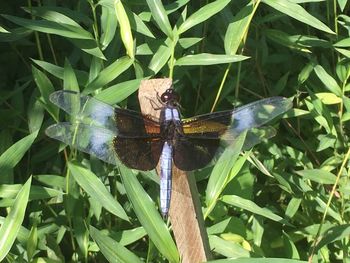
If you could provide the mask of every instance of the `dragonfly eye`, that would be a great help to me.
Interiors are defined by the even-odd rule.
[[[164,104],[165,103],[169,100],[169,94],[166,92],[164,92],[161,96],[161,100]]]

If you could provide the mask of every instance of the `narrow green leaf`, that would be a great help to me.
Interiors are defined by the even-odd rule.
[[[330,91],[339,97],[342,97],[342,94],[341,89],[334,78],[326,72],[324,68],[320,65],[316,65],[314,68],[314,70],[316,74],[328,90]]]
[[[92,55],[96,57],[101,59],[106,60],[106,59],[100,48],[97,46],[96,41],[95,39],[77,39],[71,38],[70,41],[80,49],[87,53]]]
[[[9,182],[7,178],[7,174],[13,169],[22,158],[27,151],[32,145],[34,141],[38,134],[38,131],[35,132],[23,138],[14,144],[3,153],[0,157],[0,170],[2,174],[0,178],[0,182],[3,183],[11,183],[13,182]]]
[[[243,258],[250,257],[250,252],[242,247],[241,245],[235,242],[223,239],[214,235],[210,235],[209,238],[210,247],[213,251],[222,255],[226,257],[241,258]]]
[[[50,34],[54,34],[65,37],[70,38],[76,39],[93,40],[91,33],[85,30],[81,27],[73,26],[68,24],[64,24],[56,22],[44,20],[36,20],[26,19],[9,15],[3,15],[2,16],[14,23],[22,26],[28,29],[41,32]]]
[[[182,48],[186,49],[196,44],[202,40],[204,38],[192,38],[188,37],[190,38],[180,38],[179,41],[178,41]]]
[[[45,174],[41,174],[43,175],[36,175],[32,176],[38,181],[46,185],[57,188],[64,189],[66,185],[65,181],[65,177],[57,175]]]
[[[63,77],[63,82],[64,88],[65,90],[69,90],[77,92],[79,92],[79,87],[75,73],[71,65],[67,59],[65,61]]]
[[[125,230],[117,233],[119,242],[121,245],[126,246],[139,240],[145,236],[148,235],[143,227],[137,227],[129,230]]]
[[[101,12],[101,28],[102,32],[100,40],[101,45],[101,49],[104,50],[107,48],[115,36],[118,23],[118,22],[113,6],[109,7],[104,6],[106,5],[101,4],[102,9]],[[97,3],[100,4],[101,0]]]
[[[27,206],[30,189],[31,183],[31,177],[30,177],[19,192],[15,200],[15,202],[0,229],[0,261],[2,261],[10,250],[15,240],[20,228],[23,221],[25,215],[25,211]]]
[[[335,50],[339,52],[341,54],[348,58],[350,58],[350,51],[347,49],[339,48],[335,48]]]
[[[25,38],[32,33],[32,30],[21,27],[19,28],[17,28],[11,29],[11,32],[0,32],[0,42],[11,42],[18,41]]]
[[[336,176],[333,174],[327,171],[319,169],[307,169],[309,170],[304,170],[296,171],[296,173],[306,179],[308,179],[321,184],[334,184],[336,180]]]
[[[165,44],[160,45],[158,49],[152,58],[148,66],[148,68],[152,70],[154,74],[154,75],[158,73],[168,61],[171,55],[171,49]]]
[[[224,55],[218,54],[200,53],[202,54],[191,55],[185,56],[177,60],[175,63],[176,66],[182,66],[203,65],[212,65],[228,63],[232,63],[245,60],[249,58],[249,57],[238,55]]]
[[[64,68],[55,65],[44,61],[32,59],[32,61],[38,65],[43,69],[51,74],[56,77],[63,80],[64,78]],[[85,71],[81,71],[77,70],[75,73],[76,76],[79,84],[80,85],[82,86],[85,85],[88,79],[88,75]]]
[[[108,104],[112,105],[121,102],[135,92],[139,87],[142,80],[143,79],[133,79],[135,80],[130,80],[125,82],[119,83],[115,85],[109,87],[104,90],[96,95],[95,98],[100,100]]]
[[[114,262],[118,263],[121,262],[126,263],[128,262],[133,263],[144,262],[141,260],[133,253],[113,239],[103,234],[97,229],[92,226],[90,226],[90,234],[91,236],[97,244],[101,251],[108,261],[109,262]]]
[[[234,195],[224,195],[221,200],[226,203],[240,208],[248,211],[254,214],[260,215],[264,217],[280,223],[285,224],[291,226],[291,224],[287,221],[278,215],[275,214],[268,209],[259,207],[259,206],[254,203],[253,201],[241,198],[241,197]]]
[[[100,74],[92,81],[86,86],[86,89],[82,92],[86,94],[87,94],[92,92],[99,88],[100,88],[107,84],[116,78],[125,71],[131,66],[134,60],[126,56],[117,60],[113,63],[100,72]]]
[[[277,258],[238,258],[234,259],[224,259],[218,260],[208,261],[208,263],[309,263],[306,261],[297,260],[293,259]]]
[[[300,52],[311,53],[311,51],[303,45],[301,43],[300,38],[299,41],[293,41],[291,38],[291,36],[284,32],[279,30],[272,29],[268,29],[264,31],[266,36],[270,39],[279,44],[291,49],[294,49]]]
[[[124,220],[129,221],[128,217],[123,208],[113,197],[109,192],[101,181],[94,173],[87,169],[81,166],[76,163],[68,163],[68,167],[77,183],[94,199],[100,203],[104,208],[113,214]]]
[[[81,12],[66,8],[50,5],[52,6],[45,6],[33,7],[33,6],[29,8],[27,7],[22,7],[23,10],[32,15],[36,17],[40,17],[50,21],[57,22],[57,23],[71,25],[77,27],[84,28],[78,23],[82,23],[88,25],[92,25],[93,21],[86,15],[85,15]],[[76,21],[72,19],[72,18],[76,19]]]
[[[279,0],[262,0],[262,3],[263,2],[275,9],[297,20],[310,26],[323,31],[327,33],[334,34],[336,33],[331,30],[331,29],[322,22],[313,16],[308,13],[303,7],[295,3],[289,2],[291,1]]]
[[[28,258],[31,262],[33,256],[35,255],[35,249],[36,251],[38,241],[37,228],[36,226],[32,226],[29,237],[28,238],[27,247],[27,251]]]
[[[47,76],[41,71],[35,67],[33,65],[32,68],[32,73],[36,84],[41,94],[41,99],[44,103],[45,108],[56,121],[58,118],[58,109],[50,102],[49,97],[52,92],[54,92],[54,88],[51,82]]]
[[[146,25],[141,19],[138,15],[126,8],[125,10],[130,20],[130,24],[132,29],[139,33],[152,38],[156,38]]]
[[[166,34],[168,38],[173,39],[173,35],[172,28],[170,24],[169,20],[161,0],[147,0],[147,3],[151,11],[153,19],[155,20],[158,26],[162,31],[162,32]]]
[[[134,174],[128,169],[122,165],[120,166],[121,176],[125,190],[130,201],[139,220],[150,238],[159,251],[171,262],[178,262],[179,256],[174,242],[165,224],[156,208],[154,203],[149,196],[142,187]]]
[[[342,99],[334,94],[335,93],[324,92],[320,92],[315,94],[315,96],[321,100],[323,104],[330,105],[338,104],[342,103]]]
[[[247,157],[239,159],[241,161],[236,163],[237,159],[245,141],[246,133],[241,134],[235,142],[226,149],[219,159],[212,172],[209,179],[206,191],[206,199],[207,209],[204,217],[208,216],[214,207],[227,184],[234,176],[230,176],[230,170],[234,167],[238,167],[234,170],[238,172],[244,163]]]
[[[349,237],[350,233],[350,224],[346,224],[342,225],[338,225],[330,228],[324,233],[322,238],[318,243],[316,247],[316,252],[324,246],[334,242],[338,240],[345,239],[345,240]]]
[[[179,35],[198,24],[199,24],[207,20],[212,16],[218,13],[230,3],[230,0],[217,0],[215,1],[210,3],[204,6],[194,13],[181,24],[179,28],[178,33]]]
[[[88,257],[88,249],[90,244],[89,239],[89,233],[86,224],[85,220],[80,216],[75,216],[72,218],[74,231],[74,236],[79,246],[80,251],[85,259],[89,258]]]
[[[288,204],[287,208],[285,212],[285,216],[288,218],[293,218],[294,214],[295,215],[299,208],[302,200],[301,198],[297,198],[293,197]]]
[[[45,187],[41,186],[32,186],[30,192],[29,196],[29,200],[39,200],[56,197],[58,196],[63,195],[63,192],[58,190]],[[8,199],[14,198],[18,193],[21,190],[22,186],[21,184],[3,184],[1,185],[0,186],[0,197],[3,198],[10,198]]]
[[[132,34],[129,20],[122,3],[120,0],[117,0],[114,2],[116,15],[119,23],[120,29],[120,33],[122,41],[127,52],[127,54],[130,58],[134,58],[134,43]]]
[[[229,55],[233,55],[237,53],[238,48],[244,37],[247,33],[251,20],[254,14],[253,12],[254,10],[254,2],[250,1],[245,7],[241,9],[238,13],[233,19],[234,22],[231,22],[227,28],[224,41],[225,49],[225,53]]]
[[[30,99],[28,109],[27,108],[28,124],[29,132],[32,133],[40,129],[43,123],[44,117],[44,107],[42,103],[36,97],[32,96]]]
[[[350,45],[350,38],[347,38],[343,39],[333,44],[333,46],[338,47],[349,47]]]

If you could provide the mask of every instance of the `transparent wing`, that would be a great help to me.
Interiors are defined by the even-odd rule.
[[[78,93],[71,91],[65,90],[61,90],[55,92],[50,95],[50,101],[55,104],[62,109],[67,113],[72,116],[71,121],[81,122],[90,125],[98,126],[106,128],[112,131],[116,131],[116,127],[114,119],[115,114],[114,111],[114,107],[97,100],[89,96],[84,96]]]
[[[115,133],[107,129],[99,127],[86,125],[82,123],[76,123],[74,124],[63,122],[51,126],[46,129],[46,134],[50,137],[65,143],[83,152],[88,153],[108,163],[113,164],[118,164],[118,159],[116,158],[116,154],[113,148],[113,140],[115,137]]]
[[[240,134],[247,131],[244,143],[242,149],[246,150],[266,139],[273,137],[276,133],[275,129],[271,127],[260,127],[276,117],[282,114],[291,108],[292,104],[290,100],[282,97],[272,97],[254,102],[234,110],[218,112],[196,116],[192,118],[183,120],[183,135],[179,135],[179,139],[176,142],[174,149],[174,162],[178,168],[188,171],[202,168],[213,162],[216,162],[224,151],[229,152]],[[194,155],[196,160],[191,162]],[[224,154],[229,158],[231,154]],[[224,161],[226,157],[219,160]]]
[[[157,121],[134,111],[123,109],[113,107],[89,96],[82,95],[73,91],[65,90],[61,90],[55,92],[50,95],[50,100],[59,107],[71,116],[71,122],[83,123],[87,125],[102,127],[112,131],[122,136],[135,138],[140,137],[152,137],[160,131],[159,125]]]
[[[271,98],[263,99],[238,108],[235,110],[216,112],[209,114],[199,115],[182,121],[183,125],[183,130],[186,137],[190,137],[208,139],[216,139],[219,137],[223,140],[231,141],[241,133],[246,130],[259,127],[265,124],[271,120],[284,113],[292,107],[292,103],[289,99],[281,97],[273,97]]]

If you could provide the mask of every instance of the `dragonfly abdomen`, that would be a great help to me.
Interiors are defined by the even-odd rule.
[[[160,206],[163,217],[167,217],[170,205],[171,195],[172,170],[172,158],[173,146],[169,143],[166,141],[163,146],[162,152],[160,158],[161,165],[160,178]]]

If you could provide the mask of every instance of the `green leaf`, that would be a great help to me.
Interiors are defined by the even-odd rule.
[[[17,164],[22,158],[27,151],[29,150],[38,134],[38,131],[37,131],[23,138],[14,144],[3,153],[0,157],[0,170],[2,174],[0,181],[2,183],[13,183],[8,181],[7,175]]]
[[[292,219],[297,212],[300,206],[302,200],[301,198],[297,198],[293,197],[288,204],[287,208],[285,212],[285,216],[290,219],[291,217]]]
[[[3,15],[2,16],[14,23],[35,31],[51,34],[55,34],[64,37],[76,39],[93,40],[91,33],[90,33],[79,26],[75,26],[68,24],[44,20],[34,20],[21,18],[9,15]]]
[[[53,64],[49,63],[45,61],[37,60],[32,59],[32,61],[51,74],[56,77],[63,80],[64,78],[64,68],[62,67],[57,66]],[[88,75],[86,72],[77,70],[75,73],[76,76],[78,81],[79,85],[85,85],[88,79]]]
[[[331,34],[336,34],[331,29],[322,22],[313,16],[308,13],[303,7],[295,3],[289,2],[291,1],[279,0],[262,0],[264,3],[281,12],[303,23],[315,28]]]
[[[295,260],[295,259],[275,258],[239,258],[235,259],[224,259],[218,260],[208,261],[208,263],[307,263],[307,261]]]
[[[106,7],[106,6],[100,3],[103,1],[100,1],[96,4],[101,4],[102,8],[101,13],[101,25],[100,25],[102,32],[100,40],[101,45],[101,49],[104,50],[107,48],[112,41],[116,35],[116,31],[118,23],[118,21],[112,3],[110,7]]]
[[[199,24],[207,20],[212,16],[218,13],[230,3],[230,0],[217,0],[215,1],[210,3],[204,6],[194,13],[181,24],[178,30],[179,35],[198,24]]]
[[[138,15],[133,12],[132,12],[126,8],[126,10],[125,10],[130,20],[131,28],[139,33],[152,38],[156,38],[155,37],[151,31],[150,31],[146,25],[141,19]]]
[[[243,258],[250,257],[250,252],[242,247],[242,246],[235,242],[227,240],[225,240],[214,235],[210,235],[209,238],[210,247],[213,251],[222,255],[226,257]]]
[[[116,15],[119,23],[120,31],[121,38],[127,53],[127,54],[130,58],[134,58],[134,43],[132,34],[129,20],[123,5],[121,1],[119,0],[118,0],[114,2]]]
[[[63,194],[63,192],[58,190],[45,187],[41,186],[32,186],[30,192],[29,196],[29,200],[40,200],[64,195]],[[4,184],[0,185],[0,197],[2,198],[6,198],[10,199],[15,198],[15,197],[18,193],[22,187],[22,185],[20,184]]]
[[[333,46],[338,47],[349,47],[350,45],[350,38],[347,38],[343,39],[333,44]]]
[[[68,163],[68,167],[77,183],[94,199],[98,202],[107,210],[113,214],[124,220],[129,221],[128,217],[123,208],[113,197],[109,192],[101,181],[94,173],[87,169],[75,163]]]
[[[206,191],[206,199],[207,209],[205,212],[205,218],[208,216],[214,207],[224,189],[229,182],[239,171],[244,163],[248,155],[241,159],[237,163],[236,161],[240,153],[244,143],[246,133],[241,134],[234,143],[235,144],[230,145],[221,156],[214,168],[209,178],[209,179]],[[233,169],[237,172],[233,175],[230,174],[230,170]]]
[[[15,202],[0,229],[0,261],[2,261],[10,250],[15,240],[25,216],[25,211],[27,206],[30,189],[31,183],[31,176],[18,193]]]
[[[130,80],[125,82],[119,83],[115,85],[109,87],[104,90],[96,95],[95,98],[100,100],[108,104],[112,105],[121,102],[135,92],[139,87],[142,80],[143,79],[133,79],[135,80]]]
[[[190,38],[180,38],[179,41],[178,41],[182,48],[187,49],[192,46],[196,44],[202,40],[204,38],[192,38],[188,37]]]
[[[169,59],[171,55],[171,48],[166,45],[167,42],[171,40],[169,39],[167,39],[164,44],[160,45],[158,49],[152,58],[148,66],[149,69],[153,71],[153,74],[157,74],[163,67],[167,62]]]
[[[316,93],[315,96],[322,101],[323,104],[329,105],[340,104],[342,101],[342,99],[334,94],[333,93],[325,92],[318,92],[320,93]]]
[[[116,78],[125,71],[131,66],[134,60],[130,58],[125,56],[117,60],[107,67],[101,71],[99,75],[87,85],[85,90],[83,91],[84,95],[92,92],[99,88],[101,88]]]
[[[287,221],[278,215],[275,214],[268,209],[266,208],[262,208],[255,204],[253,201],[241,198],[241,197],[234,195],[224,195],[221,200],[226,203],[240,208],[248,211],[254,214],[256,214],[272,220],[277,222],[291,226],[291,224]]]
[[[20,27],[20,28],[11,29],[11,32],[0,32],[0,42],[13,42],[18,41],[25,38],[32,33],[32,30]]]
[[[270,29],[266,29],[268,30],[265,30],[265,35],[270,39],[281,45],[282,45],[291,49],[294,49],[300,52],[311,53],[311,51],[303,45],[300,43],[300,39],[297,41],[296,42],[291,39],[291,36],[284,32],[279,30]]]
[[[152,15],[153,18],[162,32],[166,34],[168,38],[173,39],[173,35],[172,28],[170,24],[169,20],[161,0],[147,0],[147,3],[151,11]]]
[[[58,109],[50,102],[49,97],[52,92],[54,92],[54,88],[51,82],[47,76],[41,71],[35,67],[33,65],[32,67],[32,73],[36,84],[41,94],[41,99],[44,103],[44,107],[55,120],[58,120]]]
[[[245,60],[249,58],[249,57],[238,55],[224,55],[218,54],[200,53],[202,54],[191,55],[185,56],[177,60],[175,63],[176,66],[182,66],[203,65],[212,65],[228,63],[232,63]]]
[[[229,55],[231,55],[236,54],[239,47],[244,37],[247,33],[251,20],[254,14],[254,2],[250,1],[246,6],[239,11],[233,19],[233,23],[232,21],[227,28],[224,41],[225,49],[225,53]]]
[[[142,187],[131,170],[121,165],[120,168],[122,180],[125,188],[126,193],[134,209],[136,215],[139,220],[150,238],[159,251],[171,262],[178,262],[179,256],[174,242],[165,224],[156,208],[154,203],[149,196]]]
[[[90,234],[91,236],[97,244],[100,249],[102,253],[108,261],[109,262],[121,262],[126,263],[128,262],[133,263],[142,262],[136,255],[123,246],[113,239],[103,234],[97,229],[92,226],[90,226]]]
[[[65,182],[65,177],[64,177],[57,175],[45,174],[41,174],[43,175],[36,175],[32,176],[38,181],[46,185],[57,188],[64,189],[66,185]]]
[[[44,33],[53,34],[64,37],[69,38],[71,42],[84,51],[94,56],[96,56],[102,59],[106,59],[103,54],[97,45],[95,40],[91,34],[91,33],[82,28],[81,26],[76,24],[72,25],[71,19],[68,23],[57,22],[45,20],[37,20],[25,19],[13,16],[7,15],[1,15],[4,17],[14,23],[22,26],[28,29]],[[57,19],[59,21],[62,19]]]
[[[326,72],[322,66],[320,65],[316,65],[314,68],[314,70],[316,74],[328,90],[330,91],[339,97],[342,97],[342,94],[341,89],[334,78]]]
[[[309,170],[304,170],[296,171],[296,173],[306,179],[308,179],[321,184],[334,184],[336,180],[336,176],[333,174],[327,171],[319,169],[307,169]]]
[[[334,226],[330,228],[323,234],[322,238],[317,244],[316,248],[316,252],[323,247],[338,240],[346,239],[349,237],[350,233],[350,224],[342,224],[344,225],[340,225]]]
[[[65,61],[63,76],[63,85],[65,90],[69,90],[77,92],[79,92],[79,87],[75,73],[71,65],[67,59]]]
[[[91,25],[93,22],[89,17],[80,12],[70,9],[61,7],[53,6],[45,6],[35,7],[31,6],[30,8],[26,7],[21,8],[29,14],[31,14],[34,16],[43,18],[50,21],[59,23],[60,24],[65,24],[74,26],[83,29],[83,27],[78,23],[83,23],[89,25]],[[76,19],[77,21],[73,20],[72,18]]]

